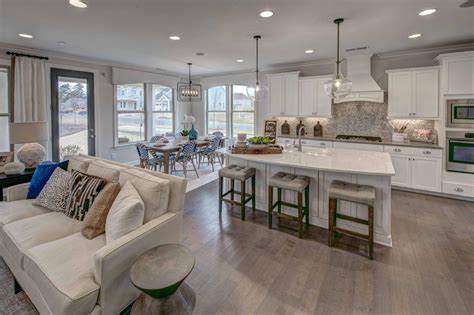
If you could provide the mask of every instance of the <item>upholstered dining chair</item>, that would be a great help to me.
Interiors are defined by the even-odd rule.
[[[152,169],[157,170],[157,166],[159,166],[160,170],[163,163],[163,159],[156,157],[150,158],[149,151],[144,143],[137,143],[136,146],[137,152],[139,156],[140,162],[140,167],[148,169]]]
[[[212,170],[214,173],[214,165],[216,158],[222,168],[222,162],[218,155],[217,149],[219,149],[221,145],[222,140],[223,139],[219,137],[215,137],[211,142],[209,146],[203,149],[200,153],[198,168],[200,168],[201,162],[205,157],[207,160],[207,165],[211,164]]]
[[[187,171],[188,171],[187,167],[189,163],[191,163],[196,174],[199,179],[199,174],[196,167],[193,157],[195,152],[196,146],[196,141],[189,141],[183,145],[182,149],[178,152],[176,156],[170,158],[172,162],[172,170],[173,168],[175,172],[176,170],[176,163],[179,163],[182,167],[185,178],[187,178]]]

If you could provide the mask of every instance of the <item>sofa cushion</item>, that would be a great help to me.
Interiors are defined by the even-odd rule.
[[[51,212],[48,209],[38,206],[33,205],[33,199],[28,199],[26,200],[21,200],[9,202],[0,202],[0,230],[5,225],[9,223],[43,214]]]
[[[70,171],[73,169],[77,170],[81,172],[86,172],[88,168],[89,164],[92,159],[81,156],[75,155],[67,155],[69,156],[65,156],[64,160],[68,160],[69,164],[67,170]]]
[[[38,196],[33,203],[34,205],[41,206],[48,209],[52,211],[64,212],[66,208],[66,202],[68,198],[69,194],[69,182],[72,174],[58,167],[55,170],[46,184],[43,188]]]
[[[27,199],[33,199],[37,197],[57,167],[67,170],[69,161],[64,161],[59,163],[45,162],[37,166],[35,171],[32,177],[30,184],[28,188]]]
[[[145,210],[144,223],[145,223],[165,213],[168,208],[170,189],[169,181],[136,169],[128,169],[120,172],[120,184],[123,186],[128,180],[135,187],[143,201],[145,206]]]
[[[87,174],[97,176],[103,178],[108,182],[118,182],[119,180],[120,171],[127,169],[126,167],[122,167],[117,165],[108,163],[100,160],[91,160],[89,166],[87,170]]]
[[[24,257],[24,270],[30,276],[49,305],[50,309],[53,314],[90,314],[94,308],[97,302],[99,294],[99,286],[94,280],[93,268],[94,264],[94,253],[99,249],[105,245],[105,234],[90,240],[86,239],[81,233],[76,233],[69,236],[31,248]]]
[[[83,223],[68,217],[63,213],[57,212],[50,212],[50,213],[39,215],[10,223],[5,225],[0,232],[0,240],[4,246],[8,251],[10,255],[17,265],[22,266],[24,254],[27,250],[38,245],[42,244],[62,238],[78,232],[82,230]]]

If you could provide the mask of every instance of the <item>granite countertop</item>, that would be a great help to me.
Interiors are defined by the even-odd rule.
[[[388,140],[382,140],[382,142],[378,142],[359,140],[336,139],[334,136],[323,136],[319,137],[311,136],[303,136],[302,139],[309,140],[329,141],[340,142],[359,143],[379,145],[386,145],[403,146],[423,148],[442,149],[442,147],[437,144],[426,143],[420,142],[407,141],[401,142],[396,142]],[[291,135],[281,135],[276,138],[286,138],[297,139],[298,137]]]

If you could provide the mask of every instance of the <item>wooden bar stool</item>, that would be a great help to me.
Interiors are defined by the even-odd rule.
[[[345,234],[365,240],[369,241],[369,258],[373,260],[374,227],[374,207],[376,196],[376,191],[374,187],[366,185],[359,185],[336,180],[334,180],[329,187],[329,216],[328,225],[329,232],[328,243],[331,248],[334,244],[336,234]],[[368,206],[368,220],[358,218],[338,213],[337,212],[337,200],[342,200]],[[336,224],[337,218],[361,224],[368,225],[368,235],[338,227]]]
[[[255,197],[256,193],[255,194],[256,177],[255,179],[256,170],[255,168],[243,167],[231,164],[219,170],[219,213],[223,212],[222,211],[222,202],[228,202],[232,205],[241,205],[241,217],[242,221],[245,221],[245,205],[248,201],[252,200],[252,210],[255,211],[255,205],[256,201]],[[231,179],[231,186],[230,190],[223,194],[223,183],[224,177]],[[246,180],[251,178],[252,192],[251,194],[246,193]],[[235,180],[240,181],[241,185],[241,192],[235,190]],[[240,202],[234,201],[234,194],[240,195]],[[223,198],[228,195],[230,193],[230,200]]]
[[[269,228],[272,229],[272,224],[273,208],[278,207],[277,217],[279,225],[281,217],[295,219],[295,218],[281,212],[281,205],[294,208],[298,209],[298,230],[299,238],[303,238],[303,219],[306,218],[306,223],[305,228],[308,229],[309,225],[309,188],[310,180],[309,176],[295,175],[283,172],[279,172],[270,177],[268,189],[269,196],[268,207],[268,220]],[[288,190],[297,192],[297,205],[281,201],[282,190]],[[273,204],[273,188],[277,188],[277,202]],[[305,203],[303,207],[303,191],[305,196]]]

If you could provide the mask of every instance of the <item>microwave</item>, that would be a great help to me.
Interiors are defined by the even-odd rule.
[[[447,100],[446,119],[447,117],[446,127],[461,128],[474,128],[474,99],[462,99],[458,100]]]

